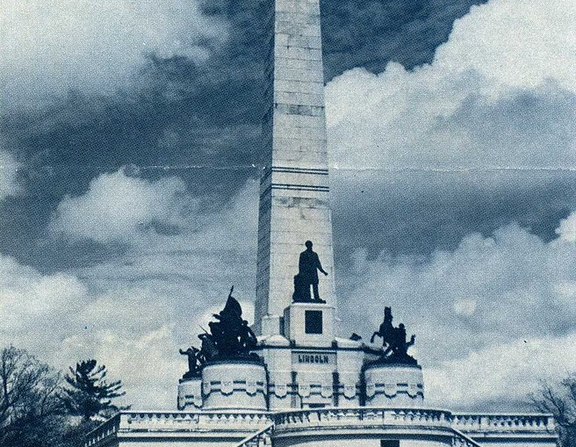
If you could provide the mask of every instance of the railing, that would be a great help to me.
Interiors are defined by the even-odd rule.
[[[260,430],[254,434],[249,436],[244,439],[238,444],[234,447],[264,447],[272,445],[272,436],[274,428],[274,424],[273,423]]]
[[[545,414],[472,414],[464,413],[454,414],[445,410],[410,408],[381,408],[357,407],[355,408],[332,408],[301,410],[292,410],[280,412],[255,412],[215,411],[193,412],[139,412],[135,411],[123,412],[108,421],[89,434],[85,447],[98,447],[106,443],[106,439],[125,433],[135,434],[144,432],[165,433],[216,433],[228,432],[236,433],[239,438],[249,433],[254,433],[243,440],[239,447],[260,447],[269,445],[273,429],[275,436],[290,435],[302,430],[371,430],[394,429],[435,430],[453,438],[453,445],[460,447],[478,447],[473,438],[487,435],[499,437],[526,435],[541,437],[554,436],[555,424],[552,416]]]
[[[481,445],[463,433],[455,429],[452,429],[454,435],[452,438],[452,447],[482,447]]]
[[[278,435],[291,433],[304,429],[333,429],[338,428],[355,429],[384,427],[389,428],[398,427],[431,430],[444,430],[453,434],[455,445],[466,447],[473,447],[477,445],[472,438],[479,434],[484,435],[488,434],[499,437],[510,435],[526,434],[541,437],[553,436],[555,432],[555,423],[552,415],[544,414],[455,414],[444,410],[409,408],[364,408],[344,408],[286,411],[275,415],[276,426],[275,431]]]
[[[376,426],[380,425],[410,427],[423,426],[450,430],[451,424],[451,413],[443,410],[405,408],[407,409],[373,408],[339,408],[337,409],[323,409],[292,411],[275,414],[276,430],[280,432],[284,430],[296,430],[307,427],[319,427],[334,428],[339,426],[351,428],[356,427]]]
[[[207,411],[203,412],[123,412],[121,416],[120,431],[124,430],[135,431],[143,430],[166,431],[193,431],[216,430],[228,430],[249,431],[260,428],[271,423],[272,419],[270,414],[266,412],[236,412],[226,411],[210,412]]]
[[[163,433],[224,432],[236,432],[241,436],[271,425],[273,421],[271,414],[267,412],[235,412],[229,411],[207,412],[171,412],[167,411],[151,412],[123,411],[88,434],[85,443],[85,447],[97,447],[108,438],[124,433],[140,433],[144,432]]]
[[[556,427],[552,414],[476,414],[462,413],[453,415],[452,427],[465,433],[486,432],[494,433],[517,432],[528,432],[553,433]]]
[[[104,439],[112,436],[119,431],[120,425],[120,413],[104,423],[94,430],[86,437],[86,441],[84,444],[85,447],[89,447],[93,446],[97,444]]]

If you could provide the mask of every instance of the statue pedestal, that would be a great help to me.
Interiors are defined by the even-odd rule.
[[[221,410],[230,409],[263,411],[267,410],[266,398],[267,388],[266,370],[264,364],[258,360],[244,359],[229,359],[209,362],[202,368],[202,392],[204,404],[202,409],[209,410]]]
[[[177,406],[179,411],[188,410],[194,410],[202,408],[203,401],[202,398],[202,379],[199,375],[198,377],[194,377],[180,380],[178,387],[178,399]]]
[[[424,389],[423,376],[421,367],[417,365],[395,364],[389,364],[376,362],[366,366],[364,370],[365,392],[365,406],[372,407],[386,407],[390,406],[403,407],[421,406],[424,399]]]
[[[284,322],[285,336],[290,340],[295,342],[296,346],[325,347],[331,346],[334,340],[334,331],[335,307],[323,303],[305,302],[294,303],[285,310],[284,315]]]

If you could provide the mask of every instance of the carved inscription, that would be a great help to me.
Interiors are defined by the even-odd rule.
[[[311,352],[293,352],[293,363],[304,364],[327,365],[336,365],[336,355],[333,353]]]

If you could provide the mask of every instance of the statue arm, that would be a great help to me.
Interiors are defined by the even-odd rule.
[[[323,273],[323,274],[327,276],[328,274],[323,268],[322,266],[318,255],[316,255],[316,259],[317,265],[318,270]]]

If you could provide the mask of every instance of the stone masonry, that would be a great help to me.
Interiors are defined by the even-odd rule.
[[[311,240],[329,276],[320,278],[320,295],[330,305],[335,305],[331,212],[329,201],[328,160],[326,144],[326,128],[319,0],[277,0],[269,2],[267,43],[269,50],[266,69],[267,87],[265,94],[267,107],[263,127],[263,140],[268,156],[261,180],[258,238],[257,275],[257,295],[255,311],[256,332],[265,335],[281,334],[281,318],[285,308],[290,305],[293,277],[298,271],[298,259],[306,240]]]

